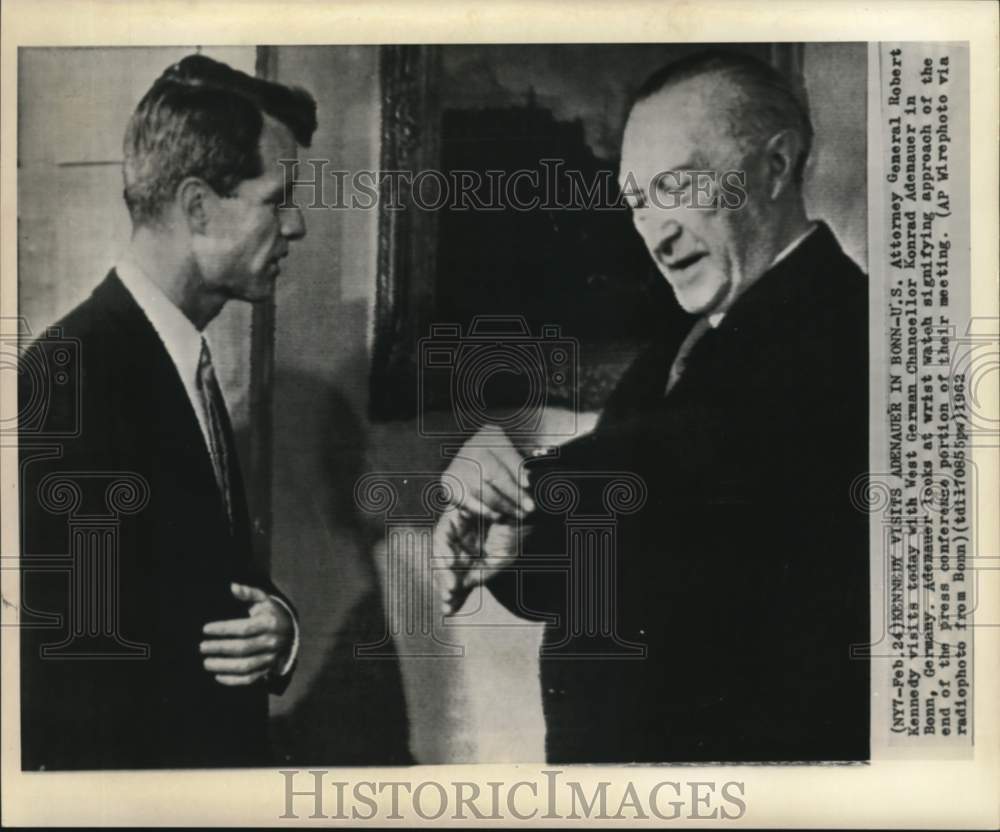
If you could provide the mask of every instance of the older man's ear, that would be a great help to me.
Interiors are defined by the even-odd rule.
[[[785,129],[775,134],[767,143],[764,150],[764,157],[770,200],[776,200],[790,187],[795,186],[795,169],[803,148],[803,142],[797,130]]]

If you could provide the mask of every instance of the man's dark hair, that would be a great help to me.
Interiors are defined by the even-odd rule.
[[[732,135],[739,140],[765,141],[779,131],[791,128],[798,132],[802,141],[802,149],[793,171],[796,182],[801,184],[814,133],[803,91],[796,88],[792,80],[766,63],[748,55],[729,51],[700,51],[659,69],[640,86],[634,98],[633,105],[650,98],[660,91],[696,77],[715,75],[731,83],[738,94],[735,105],[726,114]]]
[[[308,148],[317,125],[315,101],[307,91],[253,77],[202,55],[190,55],[165,70],[138,104],[124,136],[124,197],[134,224],[153,224],[172,200],[180,183],[189,176],[200,177],[221,195],[231,195],[242,180],[258,177],[263,171],[258,146],[266,114],[287,126],[299,144]]]

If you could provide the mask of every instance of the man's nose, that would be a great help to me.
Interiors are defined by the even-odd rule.
[[[280,223],[280,233],[286,238],[290,240],[295,240],[303,238],[306,233],[306,228],[302,211],[297,207],[282,210]]]
[[[673,244],[680,236],[684,227],[675,219],[664,216],[666,211],[654,208],[644,208],[633,211],[633,222],[637,230],[650,245],[655,246],[666,244]]]

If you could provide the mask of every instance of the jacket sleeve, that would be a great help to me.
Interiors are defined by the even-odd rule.
[[[681,537],[691,522],[691,508],[710,499],[705,494],[718,479],[726,480],[723,470],[727,462],[719,442],[713,441],[713,431],[718,433],[720,417],[704,406],[669,410],[657,406],[630,417],[620,416],[593,433],[562,446],[557,456],[527,461],[538,507],[530,531],[516,564],[495,577],[489,586],[497,598],[514,613],[530,619],[554,615],[567,603],[567,572],[556,564],[561,556],[568,562],[570,514],[548,509],[536,490],[557,480],[577,496],[572,512],[578,517],[606,515],[604,486],[617,473],[639,483],[642,502],[637,514],[614,517],[622,557],[646,542],[639,538],[648,533],[651,518],[655,520],[655,530],[669,547],[672,539]]]

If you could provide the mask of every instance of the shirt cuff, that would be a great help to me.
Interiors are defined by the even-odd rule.
[[[296,615],[288,603],[278,595],[271,595],[270,598],[282,606],[288,612],[293,624],[293,643],[287,659],[278,674],[279,677],[284,677],[288,675],[295,664],[300,644],[300,628]]]

